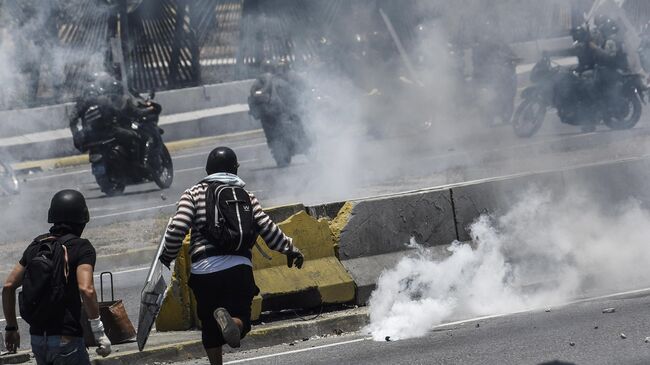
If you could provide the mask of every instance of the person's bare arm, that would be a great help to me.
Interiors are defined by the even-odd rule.
[[[82,264],[77,267],[77,272],[76,272],[79,291],[83,301],[84,308],[89,319],[99,318],[99,308],[96,293],[94,286],[93,270],[93,266],[88,264]]]
[[[3,310],[6,322],[6,325],[10,327],[17,326],[17,320],[15,302],[16,304],[15,295],[17,288],[21,287],[25,268],[20,264],[16,264],[7,278],[4,285],[2,293]]]
[[[19,262],[12,270],[5,282],[2,292],[2,299],[3,311],[5,318],[7,327],[13,327],[17,328],[16,303],[16,291],[22,284],[25,269]],[[5,346],[9,352],[15,353],[20,345],[20,336],[18,331],[6,331],[5,336]]]

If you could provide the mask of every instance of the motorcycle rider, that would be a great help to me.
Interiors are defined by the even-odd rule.
[[[572,29],[571,34],[574,44],[570,48],[551,51],[546,50],[541,53],[544,58],[551,57],[569,57],[574,56],[578,58],[578,64],[574,71],[581,75],[586,72],[594,69],[596,56],[594,50],[598,48],[591,36],[591,34],[585,24]]]
[[[577,89],[580,94],[589,95],[591,100],[595,100],[599,96],[596,90],[597,86],[595,74],[596,63],[598,59],[598,54],[599,46],[596,44],[591,32],[586,24],[571,29],[571,33],[574,44],[570,48],[552,51],[543,51],[542,56],[546,58],[554,56],[565,57],[577,56],[578,64],[574,70],[580,81]],[[585,132],[593,132],[597,126],[593,120],[583,120],[582,129]],[[596,39],[600,36],[596,34]]]
[[[620,72],[630,71],[626,55],[624,49],[624,42],[618,24],[612,19],[606,18],[599,23],[598,31],[602,36],[602,42],[598,47],[593,49],[596,65],[594,81],[596,90],[600,91],[601,96],[605,97],[605,101],[620,97]]]
[[[622,45],[622,41],[618,35],[618,27],[614,21],[608,18],[597,17],[597,27],[594,31],[590,31],[586,25],[577,27],[572,30],[572,36],[575,44],[570,48],[551,52],[547,51],[543,51],[543,56],[547,57],[554,56],[576,56],[578,59],[578,65],[575,70],[592,87],[588,87],[592,93],[595,90],[606,90],[614,81],[618,69],[625,70],[627,67],[627,62]]]
[[[267,59],[262,65],[262,73],[252,85],[248,101],[250,113],[254,118],[260,120],[269,146],[273,152],[276,144],[283,140],[287,133],[296,134],[301,143],[307,140],[302,125],[301,97],[307,90],[306,83],[296,72],[292,70],[286,60],[282,59],[276,62]],[[295,128],[288,129],[280,127],[284,121],[290,121]],[[282,165],[289,163],[285,161]]]
[[[146,156],[141,152],[142,136],[131,127],[132,120],[160,114],[160,106],[150,102],[138,102],[134,95],[129,93],[125,95],[122,84],[113,77],[105,73],[94,74],[92,81],[86,88],[82,97],[77,100],[75,112],[70,122],[75,147],[84,153],[86,149],[86,145],[104,138],[115,138],[119,144],[126,147],[135,156],[140,156],[139,164],[145,166]]]

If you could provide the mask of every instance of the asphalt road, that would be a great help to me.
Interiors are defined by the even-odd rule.
[[[321,146],[321,153],[311,160],[299,155],[289,168],[277,169],[261,133],[228,144],[238,153],[241,164],[240,175],[266,206],[300,202],[312,204],[386,194],[516,173],[553,169],[616,159],[646,155],[650,134],[646,119],[634,130],[614,132],[601,128],[596,133],[580,134],[573,128],[562,126],[556,121],[549,119],[538,135],[528,140],[517,139],[509,126],[488,127],[480,126],[467,133],[450,136],[429,131],[425,133],[409,133],[379,140],[363,137],[341,141],[331,140]],[[5,247],[0,252],[0,263],[6,268],[14,265],[28,240],[47,230],[46,213],[51,195],[61,188],[77,188],[87,196],[92,218],[88,228],[99,229],[117,223],[126,227],[117,237],[126,237],[125,248],[140,248],[143,244],[138,234],[152,227],[148,220],[170,215],[181,192],[203,177],[206,156],[213,146],[203,146],[174,153],[175,181],[171,188],[161,192],[153,183],[127,187],[125,195],[107,198],[99,191],[88,166],[54,170],[24,176],[21,195],[0,198],[6,212],[0,230],[0,241]],[[116,296],[125,301],[130,318],[137,323],[139,296],[146,273],[145,267],[114,267]],[[99,255],[106,254],[105,248],[95,239]],[[115,230],[106,232],[106,239],[114,238]]]
[[[546,309],[487,318],[469,319],[437,327],[421,338],[396,341],[374,341],[365,333],[361,332],[335,337],[318,338],[266,348],[225,354],[224,364],[279,364],[283,365],[324,364],[458,364],[471,365],[500,364],[526,365],[541,364],[638,365],[650,363],[650,344],[644,341],[650,334],[650,291],[646,291],[614,297],[594,299]],[[195,365],[208,363],[206,358],[200,360],[173,362],[178,365]],[[614,307],[616,313],[604,314],[602,309]]]

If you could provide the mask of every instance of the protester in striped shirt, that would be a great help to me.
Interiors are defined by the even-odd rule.
[[[217,147],[209,154],[206,166],[207,177],[183,193],[177,205],[177,210],[166,230],[164,248],[159,260],[168,267],[177,256],[181,248],[184,238],[191,229],[190,247],[189,252],[192,263],[189,284],[197,300],[197,312],[202,324],[202,341],[211,365],[222,364],[222,347],[225,343],[232,347],[239,347],[240,341],[251,328],[250,320],[252,300],[259,290],[254,283],[252,264],[252,244],[227,253],[207,232],[209,209],[206,202],[209,189],[220,186],[232,187],[233,200],[236,188],[244,188],[245,184],[236,174],[239,166],[235,152],[228,147]],[[246,191],[250,200],[250,206],[246,205],[241,210],[252,210],[252,229],[256,238],[259,234],[270,248],[286,255],[289,267],[295,266],[301,269],[304,259],[303,255],[292,243],[292,239],[284,234],[262,209],[260,203],[252,193]]]

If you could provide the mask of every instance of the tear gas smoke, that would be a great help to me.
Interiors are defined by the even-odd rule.
[[[650,234],[650,212],[633,199],[616,207],[598,205],[590,196],[575,191],[555,200],[544,190],[531,189],[504,215],[497,217],[483,215],[470,226],[472,243],[453,242],[448,249],[450,256],[443,258],[433,256],[429,250],[412,242],[415,251],[403,259],[394,267],[383,272],[370,299],[370,324],[367,328],[376,340],[383,340],[387,335],[396,340],[423,336],[437,324],[464,317],[510,313],[522,310],[539,308],[562,303],[585,294],[646,287],[650,282],[650,252],[647,248],[647,238]]]
[[[313,147],[307,163],[297,163],[300,167],[287,170],[287,178],[272,188],[282,196],[308,204],[356,198],[390,191],[368,191],[365,187],[380,184],[399,186],[400,180],[426,170],[444,171],[462,162],[438,162],[433,166],[417,163],[424,158],[474,146],[477,142],[489,144],[496,134],[486,122],[476,100],[492,100],[495,93],[491,91],[483,92],[484,98],[472,96],[475,85],[466,80],[471,73],[469,48],[473,46],[478,34],[507,42],[519,41],[522,34],[530,40],[568,27],[551,14],[558,9],[568,9],[567,5],[528,2],[524,5],[494,5],[479,1],[464,1],[456,3],[415,1],[418,16],[401,23],[400,34],[408,55],[415,67],[415,73],[408,72],[376,7],[367,6],[357,22],[341,22],[331,38],[324,34],[326,41],[312,58],[296,57],[295,68],[322,99],[314,103],[314,93],[305,94],[302,119],[311,137]],[[395,8],[386,4],[387,15],[399,23]],[[304,31],[293,29],[293,35],[297,40]],[[542,26],[540,13],[549,16]],[[463,165],[476,164],[471,156]],[[271,15],[265,14],[260,21],[268,22]],[[289,50],[280,57],[292,58]],[[500,131],[511,135],[511,129]]]
[[[2,23],[0,30],[0,77],[3,87],[0,97],[0,105],[2,109],[33,106],[36,97],[41,101],[49,99],[64,100],[74,95],[64,95],[65,88],[79,82],[78,78],[84,79],[84,72],[89,74],[103,69],[104,56],[107,46],[102,44],[100,39],[91,39],[91,37],[101,37],[102,32],[98,32],[110,9],[108,4],[100,2],[90,5],[88,0],[54,1],[11,0],[3,3],[0,9],[0,19]],[[71,74],[72,79],[68,79],[67,73]]]

